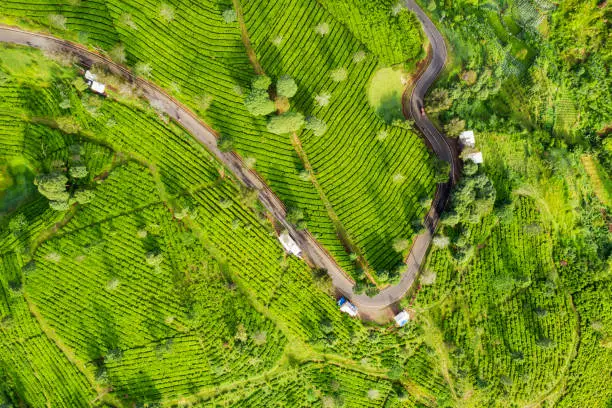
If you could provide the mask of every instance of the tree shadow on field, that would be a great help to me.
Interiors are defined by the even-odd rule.
[[[391,93],[385,94],[381,99],[378,105],[375,109],[378,116],[388,124],[391,124],[395,120],[399,120],[403,119],[402,107],[401,100],[401,96],[396,90]]]
[[[131,405],[139,407],[150,406],[150,407],[155,406],[160,402],[162,396],[151,376],[140,369],[139,371],[128,378],[121,383],[114,383],[114,392],[127,403],[133,403],[131,404],[126,404],[126,406],[131,406]]]

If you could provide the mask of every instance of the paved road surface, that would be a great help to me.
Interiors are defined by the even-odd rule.
[[[296,230],[286,219],[286,211],[284,205],[255,172],[247,169],[239,156],[233,153],[223,153],[217,147],[217,137],[214,131],[210,128],[188,109],[155,85],[136,77],[126,68],[108,59],[77,44],[47,35],[25,31],[10,27],[0,26],[0,42],[16,43],[50,51],[70,52],[78,57],[82,66],[89,67],[95,64],[104,65],[113,73],[137,84],[149,101],[156,101],[166,114],[179,123],[200,142],[230,170],[238,180],[248,187],[258,190],[260,202],[290,234],[300,247],[306,260],[313,266],[327,270],[337,291],[350,298],[352,302],[358,306],[365,316],[376,315],[402,298],[414,282],[427,253],[438,220],[450,193],[450,183],[439,186],[431,209],[425,220],[426,232],[416,238],[407,261],[408,271],[403,275],[399,284],[385,289],[373,298],[352,294],[353,282],[336,263],[328,252],[307,232]],[[442,69],[446,59],[446,51],[443,39],[435,27],[413,0],[406,0],[407,6],[417,14],[431,43],[433,57],[430,65],[417,82],[410,101],[411,111],[417,124],[439,157],[453,164],[453,170],[456,169],[454,152],[446,139],[425,116],[418,114],[425,94]],[[457,172],[453,171],[453,182]]]

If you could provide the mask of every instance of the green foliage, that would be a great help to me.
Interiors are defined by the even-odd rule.
[[[56,123],[59,129],[66,133],[71,134],[78,133],[81,129],[81,127],[75,119],[69,116],[63,116],[65,117],[60,117],[56,119]]]
[[[294,112],[290,111],[277,116],[272,116],[269,120],[267,126],[267,130],[272,133],[280,135],[287,134],[298,131],[304,126],[305,122],[304,115],[298,112]]]
[[[315,117],[311,116],[311,117],[306,118],[305,128],[312,131],[315,136],[322,136],[327,130],[327,126],[325,122]]]
[[[452,197],[451,214],[454,213],[458,215],[461,221],[474,224],[479,223],[481,219],[492,211],[496,195],[496,191],[490,179],[484,174],[479,174],[472,177],[466,177],[462,178],[455,190]]]
[[[254,88],[245,98],[244,103],[249,113],[255,116],[264,116],[274,112],[275,108],[274,102],[270,100],[267,91],[258,88]]]
[[[444,126],[444,130],[447,135],[451,137],[458,137],[460,133],[464,130],[465,130],[465,121],[457,118],[453,118]]]
[[[88,174],[87,166],[78,164],[70,167],[69,171],[70,177],[74,178],[79,179],[86,177]]]
[[[272,82],[272,81],[269,76],[263,75],[259,75],[255,77],[254,77],[252,81],[252,88],[255,89],[267,91],[270,86]]]
[[[293,97],[296,93],[298,89],[297,85],[294,79],[287,75],[282,75],[277,79],[276,88],[277,94],[284,97],[289,98]]]
[[[80,204],[86,204],[92,201],[92,200],[95,196],[95,193],[91,190],[79,190],[74,193],[74,200]]]
[[[68,182],[68,178],[61,172],[54,172],[52,173],[44,174],[37,177],[34,182],[37,186],[40,193],[48,199],[54,201],[67,201],[70,195],[66,190],[66,186]]]
[[[237,15],[234,9],[230,8],[231,9],[226,9],[222,14],[224,21],[229,24],[230,23],[236,22],[237,18]]]

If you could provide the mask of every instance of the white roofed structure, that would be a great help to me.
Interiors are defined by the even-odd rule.
[[[464,131],[459,135],[459,139],[461,143],[464,147],[475,147],[475,139],[474,132],[471,130],[466,130],[468,131]]]
[[[470,160],[477,164],[480,164],[484,162],[482,152],[474,152],[472,153],[471,153],[464,155],[464,160]]]
[[[403,310],[395,316],[394,319],[398,327],[403,327],[410,319],[410,317],[407,311]]]
[[[287,252],[301,258],[301,250],[297,244],[290,236],[287,230],[284,230],[279,236],[279,240],[282,245]]]

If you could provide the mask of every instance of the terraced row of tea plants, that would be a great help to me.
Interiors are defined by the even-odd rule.
[[[376,407],[383,405],[391,407],[414,407],[418,406],[415,398],[403,392],[386,379],[375,376],[370,376],[348,369],[343,369],[333,365],[326,365],[319,363],[309,363],[283,371],[271,377],[266,381],[252,381],[237,389],[227,390],[216,394],[199,402],[198,406],[209,406],[213,404],[241,407],[266,406],[274,405],[299,407],[318,406],[321,402],[323,406]]]
[[[391,247],[394,239],[411,239],[415,227],[414,220],[423,216],[424,210],[418,200],[433,193],[432,171],[425,146],[416,134],[402,128],[388,126],[379,118],[367,99],[369,80],[382,65],[379,54],[367,48],[339,21],[314,1],[280,1],[274,2],[246,1],[243,6],[246,25],[255,50],[266,73],[274,77],[284,74],[290,74],[298,82],[298,92],[291,102],[296,110],[323,120],[328,128],[324,135],[317,136],[308,131],[301,133],[300,138],[319,183],[348,233],[357,246],[363,250],[366,260],[375,271],[393,272],[403,258]],[[313,95],[328,95],[331,101],[326,105],[317,102]],[[345,72],[347,78],[342,81],[333,80],[337,72]],[[254,139],[243,149],[261,149]],[[412,59],[419,53],[417,49],[412,52]],[[323,24],[326,33],[319,29]],[[313,22],[304,25],[301,21]]]
[[[86,188],[93,193],[87,202],[71,201],[66,211],[52,210],[49,199],[35,191],[23,190],[16,207],[0,220],[1,287],[0,306],[1,318],[0,377],[4,380],[0,396],[13,406],[21,400],[30,405],[87,406],[99,400],[115,406],[138,404],[166,404],[195,401],[221,390],[260,380],[258,374],[273,376],[295,363],[307,365],[330,357],[337,365],[304,372],[317,388],[311,402],[321,404],[330,397],[378,406],[400,394],[414,402],[426,397],[408,396],[401,382],[409,381],[411,357],[421,349],[422,341],[413,327],[392,335],[383,328],[367,327],[339,312],[326,277],[315,276],[302,261],[284,254],[272,228],[212,156],[178,126],[166,122],[138,99],[126,99],[111,90],[108,99],[78,90],[77,71],[43,59],[41,52],[14,47],[0,48],[1,93],[12,121],[3,122],[0,163],[24,163],[42,188],[45,174],[65,174],[68,181],[60,186],[75,195],[74,189]],[[428,397],[427,380],[440,377],[437,364],[426,364],[412,382]],[[274,402],[276,395],[252,395],[248,390],[231,398]],[[28,65],[6,67],[6,61],[29,59]],[[44,80],[30,75],[30,71],[55,72]]]
[[[367,102],[368,81],[379,68],[392,63],[415,62],[422,54],[421,39],[416,18],[387,1],[350,3],[350,8],[336,2],[311,1],[243,2],[247,30],[265,72],[272,76],[291,74],[298,84],[298,93],[292,102],[295,109],[326,122],[328,131],[319,138],[304,130],[300,136],[319,182],[344,227],[374,271],[396,275],[403,256],[391,247],[395,240],[410,240],[424,212],[418,201],[434,193],[433,171],[426,148],[417,135],[408,130],[386,125]],[[0,5],[0,13],[18,24],[44,26],[53,33],[104,49],[116,60],[135,67],[135,72],[156,82],[197,112],[226,140],[232,140],[236,149],[263,177],[289,208],[302,211],[309,229],[347,271],[355,273],[355,265],[336,232],[323,203],[310,181],[301,176],[304,169],[288,138],[267,132],[264,119],[250,116],[243,105],[244,95],[254,74],[241,42],[238,24],[223,18],[223,13],[231,8],[230,2],[171,2],[162,4],[149,0],[95,0],[71,4],[59,4],[52,0],[29,2],[9,0]],[[337,83],[330,77],[333,72],[347,78]]]

